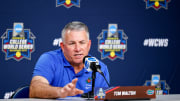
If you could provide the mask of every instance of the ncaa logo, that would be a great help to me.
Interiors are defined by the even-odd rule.
[[[115,34],[117,30],[116,26],[113,25],[109,27],[111,28],[109,29],[112,34]]]
[[[23,28],[21,24],[17,24],[15,27],[15,32],[19,33],[22,32]]]
[[[154,76],[152,79],[152,83],[155,85],[157,85],[159,83],[160,79],[158,76]]]

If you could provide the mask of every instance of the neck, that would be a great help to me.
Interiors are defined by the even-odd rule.
[[[84,67],[84,66],[83,62],[82,64],[71,64],[74,68],[75,74],[79,73]]]

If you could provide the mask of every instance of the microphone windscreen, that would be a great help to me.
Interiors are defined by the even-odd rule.
[[[90,57],[92,56],[88,56],[88,55],[83,58],[83,63],[85,63],[85,59],[89,57]]]

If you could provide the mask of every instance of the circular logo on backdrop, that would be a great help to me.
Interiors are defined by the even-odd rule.
[[[156,76],[152,78],[152,80],[153,84],[157,85],[159,83],[160,79],[160,78]]]
[[[22,32],[23,28],[22,25],[18,24],[15,26],[15,32],[19,33]]]
[[[112,34],[115,34],[117,30],[116,26],[110,26],[110,29],[109,29]]]

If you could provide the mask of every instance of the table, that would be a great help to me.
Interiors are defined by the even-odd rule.
[[[93,99],[82,98],[78,97],[69,97],[65,98],[53,99],[42,99],[32,98],[18,99],[0,99],[0,101],[55,101],[59,100],[64,101],[89,101],[87,100],[93,101]],[[156,99],[147,100],[139,100],[141,101],[180,101],[180,94],[171,94],[169,95],[158,95],[157,94]],[[133,101],[140,101],[138,100],[132,100]],[[126,100],[129,101],[132,101],[130,100]],[[125,100],[123,100],[123,101],[127,101]]]

